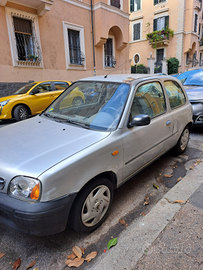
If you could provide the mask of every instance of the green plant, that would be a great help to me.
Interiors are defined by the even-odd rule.
[[[35,62],[38,58],[38,56],[30,54],[28,55],[28,59],[32,61],[35,60]]]
[[[174,31],[167,27],[165,29],[161,30],[157,30],[147,34],[146,36],[147,40],[149,40],[150,43],[152,43],[153,47],[156,48],[158,43],[159,43],[166,39],[169,39],[170,35],[172,38],[174,34]]]
[[[167,60],[168,66],[168,73],[169,75],[172,74],[178,73],[179,63],[179,61],[176,57],[172,57]]]
[[[134,66],[132,64],[131,69],[131,73],[134,74],[134,73],[141,74],[147,74],[148,72],[148,68],[142,64],[141,64]]]

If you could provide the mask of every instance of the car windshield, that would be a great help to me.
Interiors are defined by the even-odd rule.
[[[79,81],[71,85],[66,91],[65,91],[47,108],[43,114],[44,115],[57,121],[63,121],[74,125],[78,125],[85,128],[106,131],[110,131],[115,130],[118,124],[122,114],[130,88],[129,84],[111,82],[85,81]],[[78,102],[74,102],[77,98]]]
[[[36,83],[31,83],[29,84],[28,84],[22,87],[15,92],[14,91],[13,95],[24,94],[28,92],[35,84],[36,86]]]
[[[185,72],[179,75],[177,78],[178,79],[181,81],[184,86],[190,85],[199,86],[203,86],[203,69],[199,70],[193,70]]]

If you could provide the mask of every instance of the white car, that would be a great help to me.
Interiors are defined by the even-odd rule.
[[[192,127],[192,107],[183,88],[177,79],[170,76],[158,75],[154,76],[146,75],[122,75],[101,76],[83,79],[74,83],[66,90],[39,116],[1,128],[0,133],[0,220],[9,226],[24,232],[35,235],[46,235],[58,233],[64,230],[68,225],[78,232],[91,232],[101,225],[108,213],[112,202],[114,190],[141,170],[172,148],[179,154],[184,152],[188,144],[190,131]],[[86,99],[83,103],[69,104],[67,96],[75,89],[80,90]]]

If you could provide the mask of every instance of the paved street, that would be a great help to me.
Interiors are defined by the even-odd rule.
[[[58,270],[66,268],[65,263],[67,256],[72,253],[72,247],[76,245],[85,248],[85,255],[93,251],[98,251],[97,257],[89,263],[85,263],[78,269],[87,269],[93,266],[99,260],[100,256],[104,254],[108,241],[113,237],[117,237],[126,230],[126,227],[119,223],[119,219],[124,219],[129,227],[132,221],[139,220],[149,212],[164,195],[167,192],[183,177],[190,171],[190,167],[194,165],[198,159],[203,158],[203,144],[202,140],[203,130],[200,129],[193,130],[187,151],[181,156],[175,157],[168,153],[144,170],[121,187],[116,191],[112,207],[109,216],[102,226],[90,235],[80,234],[74,232],[68,228],[65,232],[55,235],[47,237],[40,237],[30,236],[13,230],[0,223],[0,252],[5,253],[4,257],[0,258],[0,269],[5,270],[12,269],[12,264],[20,257],[22,262],[18,270],[25,269],[36,258],[36,266],[41,270]],[[149,196],[150,200],[149,205],[143,205],[145,196]],[[4,128],[8,124],[13,123],[1,123],[0,127]],[[153,183],[159,186],[158,190],[153,187]],[[167,175],[174,175],[168,178]]]

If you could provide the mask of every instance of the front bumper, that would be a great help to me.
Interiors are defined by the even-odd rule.
[[[196,126],[203,126],[203,104],[202,104],[199,102],[194,103],[190,102],[192,103],[193,113],[193,125]]]
[[[64,231],[67,225],[67,222],[71,206],[77,194],[76,193],[68,195],[62,198],[53,201],[45,202],[38,202],[32,203],[19,200],[11,197],[6,194],[0,193],[0,221],[9,226],[22,232],[34,235],[38,235],[41,236],[55,234]]]

